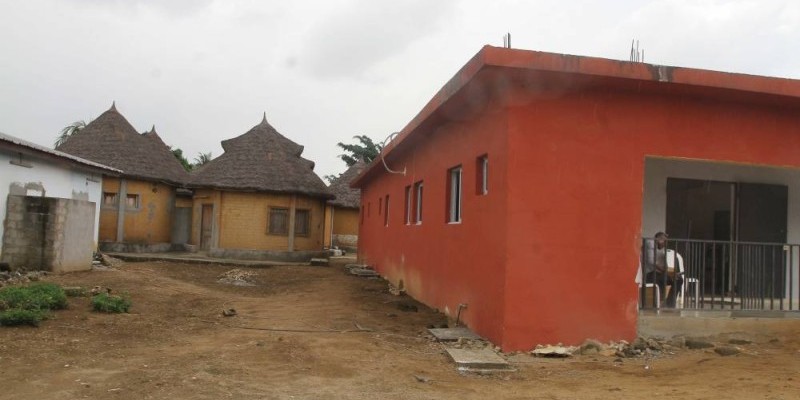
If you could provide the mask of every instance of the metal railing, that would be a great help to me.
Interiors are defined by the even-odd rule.
[[[644,309],[651,308],[674,308],[710,310],[800,311],[798,263],[800,265],[800,245],[796,244],[670,239],[662,249],[658,249],[653,239],[644,239],[642,243],[641,260],[640,307]]]

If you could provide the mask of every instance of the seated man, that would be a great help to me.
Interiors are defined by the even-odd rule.
[[[666,306],[675,308],[676,299],[678,291],[682,290],[683,280],[682,276],[683,272],[682,257],[675,251],[666,248],[667,234],[663,232],[657,232],[653,240],[646,240],[644,248],[644,266],[645,282],[654,283],[659,287],[662,296],[665,294],[666,286],[670,285],[671,287],[666,299]]]

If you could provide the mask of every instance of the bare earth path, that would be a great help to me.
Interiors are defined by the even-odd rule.
[[[442,316],[418,304],[419,312],[403,312],[396,305],[411,300],[389,294],[384,281],[358,278],[346,274],[340,265],[328,268],[295,266],[248,270],[254,273],[256,286],[235,286],[216,282],[219,276],[233,267],[157,262],[119,264],[114,270],[50,276],[45,279],[64,285],[102,286],[129,293],[134,304],[130,314],[108,315],[89,312],[89,298],[70,298],[70,308],[60,312],[37,328],[0,328],[0,398],[7,399],[425,399],[607,399],[664,397],[686,399],[800,399],[800,333],[788,330],[773,337],[753,337],[754,343],[742,346],[742,354],[725,358],[706,350],[684,350],[652,360],[650,369],[645,369],[640,358],[614,363],[614,357],[582,356],[561,360],[514,356],[516,371],[486,376],[458,373],[439,345],[426,339],[426,326],[447,323]],[[224,318],[220,312],[233,307],[239,315]],[[430,380],[419,382],[414,375]]]

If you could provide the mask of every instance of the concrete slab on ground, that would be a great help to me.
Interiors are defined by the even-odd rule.
[[[210,264],[251,267],[267,267],[281,265],[308,265],[308,263],[285,262],[256,260],[243,260],[219,258],[210,257],[201,253],[174,253],[103,253],[109,256],[130,262],[166,261],[202,264]]]
[[[505,370],[510,369],[509,363],[493,351],[487,348],[481,349],[468,349],[446,348],[448,354],[460,370],[473,370],[477,371],[486,370]]]
[[[465,327],[458,327],[454,328],[432,328],[427,330],[440,342],[447,341],[456,341],[462,338],[472,340],[478,340],[482,338],[467,328]]]

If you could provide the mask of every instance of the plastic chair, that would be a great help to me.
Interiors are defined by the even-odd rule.
[[[685,308],[685,294],[689,289],[690,284],[694,284],[694,303],[696,309],[700,296],[700,281],[698,278],[688,277],[685,276],[685,272],[683,266],[683,259],[680,254],[672,250],[667,250],[667,262],[677,269],[677,274],[683,276],[683,284],[680,293],[677,298],[677,304],[679,308]]]

